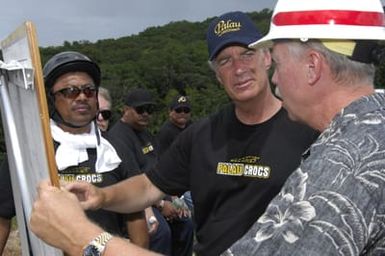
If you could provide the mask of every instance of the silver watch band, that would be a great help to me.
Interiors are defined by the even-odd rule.
[[[109,233],[107,232],[103,232],[100,234],[92,240],[89,244],[90,245],[92,245],[97,248],[98,252],[99,252],[101,256],[104,251],[107,243],[113,236]]]

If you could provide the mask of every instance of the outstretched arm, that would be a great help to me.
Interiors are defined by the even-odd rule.
[[[98,188],[86,182],[73,182],[69,183],[64,187],[68,190],[77,195],[84,209],[97,209],[102,208],[113,211],[123,213],[127,213],[140,211],[160,200],[160,199],[164,197],[164,193],[160,191],[157,187],[152,184],[145,174],[141,174],[124,180],[113,185],[101,188]]]

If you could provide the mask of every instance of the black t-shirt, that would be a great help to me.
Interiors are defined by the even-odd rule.
[[[130,125],[123,122],[119,120],[119,121],[114,124],[108,132],[107,136],[109,140],[118,152],[124,152],[127,156],[128,160],[131,164],[131,166],[135,166],[135,170],[142,173],[147,170],[154,165],[157,161],[158,154],[157,151],[158,146],[154,137],[150,132],[146,130],[140,131],[133,129]]]
[[[165,154],[160,159],[155,168],[149,170],[146,174],[153,183],[166,194],[181,194],[190,189],[193,199],[198,243],[196,248],[199,255],[218,255],[229,247],[246,232],[264,211],[269,202],[279,191],[288,176],[293,172],[300,162],[301,155],[315,139],[318,134],[309,128],[289,120],[286,110],[282,109],[268,121],[257,125],[243,125],[236,117],[232,103],[219,112],[207,118],[195,123],[191,127],[180,134]]]
[[[181,128],[172,123],[170,120],[167,120],[162,126],[159,130],[159,131],[156,137],[157,141],[159,145],[159,149],[160,155],[164,153],[169,147],[178,135],[192,123],[188,122],[184,128]]]
[[[118,168],[108,172],[102,173],[95,173],[96,149],[87,149],[88,156],[88,160],[79,164],[78,166],[71,166],[59,172],[60,179],[68,181],[80,180],[90,182],[96,186],[103,187],[116,183],[122,180],[138,174],[132,167],[131,163],[127,161],[128,158],[121,154],[119,154],[122,161]],[[98,224],[103,228],[110,232],[121,236],[124,235],[123,231],[125,227],[126,215],[108,211],[106,210],[100,209],[95,211],[86,211],[87,216]],[[2,176],[0,183],[0,191],[2,192],[0,196],[0,216],[6,218],[12,218],[15,214],[15,209],[10,178],[9,174],[8,161],[5,160],[0,169]],[[59,144],[54,141],[55,151]]]
[[[60,179],[70,182],[73,181],[85,181],[99,187],[103,187],[111,185],[138,174],[129,168],[123,168],[127,165],[122,157],[122,163],[115,169],[107,172],[99,173],[95,173],[95,165],[97,153],[95,149],[87,149],[88,156],[88,160],[76,166],[72,166],[60,171],[59,174]],[[128,234],[123,233],[126,227],[127,215],[109,211],[102,209],[90,210],[86,211],[86,215],[92,220],[100,225],[104,229],[109,232],[117,235],[124,236]]]

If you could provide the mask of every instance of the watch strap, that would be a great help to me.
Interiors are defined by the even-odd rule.
[[[101,256],[104,251],[107,243],[113,236],[109,233],[107,232],[103,232],[100,234],[92,240],[89,244],[90,245],[94,246],[98,251],[100,254]]]

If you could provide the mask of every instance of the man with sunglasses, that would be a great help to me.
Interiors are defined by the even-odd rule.
[[[169,106],[168,114],[169,118],[161,127],[156,137],[158,141],[159,145],[159,151],[161,156],[169,147],[172,143],[180,133],[192,124],[191,117],[191,108],[190,101],[188,97],[184,95],[176,95]],[[182,195],[184,201],[187,205],[189,209],[190,213],[193,213],[193,207],[190,190]]]
[[[86,56],[77,52],[62,52],[54,56],[45,64],[43,71],[48,98],[51,120],[51,130],[56,151],[56,158],[60,179],[67,181],[81,180],[101,187],[110,185],[138,174],[129,158],[120,158],[115,149],[108,140],[104,138],[98,128],[96,120],[99,107],[98,94],[101,77],[100,70],[97,64]],[[146,228],[146,223],[143,211],[125,215],[103,210],[88,211],[87,215],[94,221],[101,225],[109,232],[127,237],[135,244],[147,248],[149,243],[149,239]]]
[[[48,98],[48,102],[51,113],[51,130],[56,150],[56,158],[60,179],[69,182],[77,180],[85,181],[100,187],[107,186],[137,174],[129,161],[129,158],[120,158],[115,149],[100,133],[95,120],[98,109],[98,92],[100,81],[100,70],[97,64],[83,54],[75,52],[62,52],[52,57],[44,66],[43,71]],[[87,215],[93,220],[105,228],[108,232],[128,236],[132,242],[144,247],[148,247],[148,236],[146,232],[146,224],[143,212],[139,212],[128,215],[123,215],[103,210],[88,211]]]
[[[131,152],[137,165],[137,170],[145,171],[150,169],[156,164],[159,154],[159,146],[154,136],[149,132],[148,127],[150,124],[152,114],[155,110],[155,102],[152,95],[148,90],[141,88],[135,88],[130,90],[126,97],[121,119],[110,128],[108,136],[115,147],[120,152]],[[165,255],[170,255],[187,256],[192,254],[192,241],[193,235],[192,224],[188,219],[180,222],[168,222],[167,219],[176,217],[177,211],[169,202],[161,200],[145,210],[147,220],[149,225],[150,241],[150,250],[161,253]],[[163,216],[161,208],[170,209],[169,216]],[[174,241],[183,241],[175,244]]]
[[[174,97],[170,105],[168,114],[169,118],[161,127],[158,132],[157,137],[159,144],[159,148],[160,154],[166,151],[175,139],[178,134],[188,127],[191,123],[191,109],[190,102],[187,96],[183,95],[178,95]]]
[[[109,127],[110,121],[112,114],[111,110],[112,106],[112,100],[109,92],[108,89],[107,89],[103,87],[99,87],[98,94],[98,100],[99,108],[96,119],[98,127],[102,132],[102,133],[107,131]]]
[[[113,184],[137,174],[128,159],[121,159],[112,145],[102,135],[96,124],[96,117],[98,109],[98,92],[101,76],[99,66],[87,56],[77,52],[68,51],[59,53],[50,58],[43,68],[44,79],[49,110],[51,131],[55,150],[55,157],[59,175],[59,179],[67,182],[84,181],[100,187],[107,186]],[[132,242],[147,249],[149,239],[143,210],[132,214],[121,214],[101,209],[94,211],[86,211],[88,217],[111,233],[129,237]],[[0,205],[13,205],[12,190],[7,193],[3,193],[0,199]],[[0,217],[13,217],[9,214],[4,215],[0,212]],[[9,178],[1,181],[10,183]],[[1,207],[6,210],[10,211],[5,207]]]

